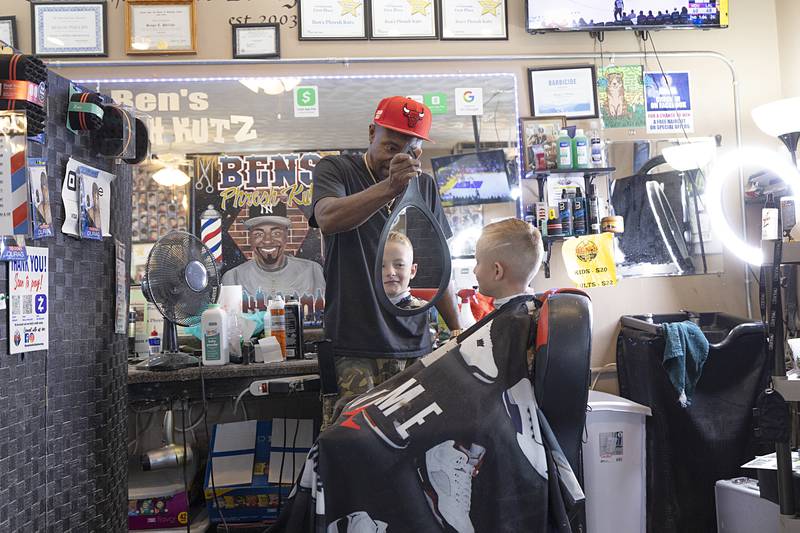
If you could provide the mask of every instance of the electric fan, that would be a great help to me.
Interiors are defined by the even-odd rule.
[[[182,231],[171,231],[155,243],[148,256],[142,286],[144,297],[155,305],[164,318],[162,341],[162,353],[150,357],[137,367],[152,370],[172,370],[199,365],[199,358],[178,351],[177,334],[177,325],[188,327],[196,325],[200,322],[202,312],[212,303],[216,303],[220,290],[220,278],[214,258],[204,244],[193,235]]]

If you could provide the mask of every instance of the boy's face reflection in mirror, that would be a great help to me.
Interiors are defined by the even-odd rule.
[[[398,232],[391,232],[385,246],[382,267],[384,289],[388,298],[395,298],[402,295],[408,291],[410,282],[416,275],[417,266],[413,261],[413,247],[406,236]]]

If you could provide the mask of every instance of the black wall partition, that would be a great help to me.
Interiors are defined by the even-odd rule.
[[[87,136],[74,135],[64,127],[70,81],[51,73],[48,78],[48,120],[45,146],[28,141],[28,156],[46,156],[55,235],[49,239],[27,243],[49,248],[49,350],[10,356],[7,310],[0,310],[0,531],[60,532],[77,531],[121,532],[127,530],[127,411],[127,334],[114,335],[115,299],[115,256],[114,237],[100,241],[78,240],[60,233],[65,214],[60,192],[69,157],[117,175],[112,185],[110,234],[127,245],[126,269],[130,261],[131,170],[127,165],[115,165],[113,161],[92,156]],[[0,292],[7,293],[8,268],[0,265]]]

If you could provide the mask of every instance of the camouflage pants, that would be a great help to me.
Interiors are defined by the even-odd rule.
[[[339,394],[326,394],[322,396],[322,406],[323,410],[322,431],[332,424],[340,414],[345,405],[353,399],[401,372],[415,360],[410,359],[341,357],[335,357],[335,364]]]

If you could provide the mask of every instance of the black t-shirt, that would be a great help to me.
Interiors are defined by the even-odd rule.
[[[381,232],[389,216],[388,208],[382,208],[359,227],[350,231],[325,236],[325,270],[326,286],[324,323],[326,337],[332,340],[335,356],[387,358],[412,358],[430,353],[431,341],[427,326],[427,313],[405,317],[397,317],[385,311],[378,301],[373,288],[373,274]],[[362,191],[374,184],[361,155],[326,156],[315,166],[313,178],[313,198],[309,222],[312,227],[318,227],[312,211],[319,200],[326,197],[342,198]],[[419,179],[421,193],[448,239],[452,233],[443,211],[435,182],[431,176],[423,173]]]

